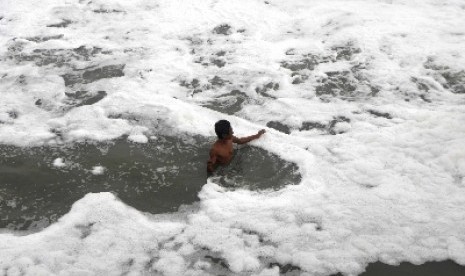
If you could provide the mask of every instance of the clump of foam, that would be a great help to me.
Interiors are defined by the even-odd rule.
[[[105,171],[105,167],[101,166],[94,166],[91,171],[92,174],[97,175],[103,175]]]
[[[129,140],[133,142],[140,143],[147,143],[148,141],[148,140],[147,136],[143,135],[139,134],[141,135],[131,135],[128,137],[128,141]]]
[[[65,163],[63,158],[56,158],[53,162],[53,166],[57,167],[58,168],[62,168],[66,166],[66,163]]]

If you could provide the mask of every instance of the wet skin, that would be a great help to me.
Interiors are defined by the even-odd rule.
[[[210,157],[207,163],[207,171],[209,174],[213,173],[216,164],[224,165],[229,164],[233,157],[233,143],[240,144],[245,144],[249,142],[257,139],[261,137],[265,132],[265,130],[260,130],[257,134],[245,137],[239,138],[233,135],[234,133],[231,127],[229,133],[225,138],[217,140],[213,145],[210,151]]]

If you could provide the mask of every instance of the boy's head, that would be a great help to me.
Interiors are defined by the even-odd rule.
[[[215,131],[219,139],[223,139],[227,138],[231,133],[232,135],[232,129],[229,121],[225,120],[221,120],[215,123]]]

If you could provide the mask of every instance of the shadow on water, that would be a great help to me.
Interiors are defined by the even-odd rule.
[[[202,136],[188,137],[163,136],[161,135],[145,144],[132,143],[123,138],[108,142],[90,143],[79,143],[63,146],[53,146],[22,148],[0,145],[0,210],[2,214],[0,228],[7,228],[13,230],[22,230],[37,231],[47,226],[69,211],[73,203],[88,193],[107,191],[115,193],[122,201],[142,211],[154,213],[160,213],[176,211],[180,205],[193,203],[198,200],[197,194],[206,182],[206,164],[209,148],[213,141]],[[248,146],[238,149],[230,168],[219,168],[218,173],[214,176],[219,184],[223,183],[230,188],[247,187],[251,189],[277,189],[287,184],[297,184],[300,180],[296,165],[285,161],[276,156],[258,148]],[[103,167],[103,173],[98,174],[98,170],[93,170],[97,166]],[[64,165],[55,159],[62,158]]]

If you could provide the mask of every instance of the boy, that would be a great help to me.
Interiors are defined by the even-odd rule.
[[[215,125],[215,131],[218,137],[218,139],[213,145],[210,151],[210,158],[207,163],[207,171],[210,175],[214,170],[214,164],[228,164],[231,160],[233,156],[233,143],[244,144],[259,138],[265,133],[264,129],[260,130],[257,134],[251,136],[240,138],[233,136],[233,132],[234,133],[229,121],[225,120],[219,120]]]

